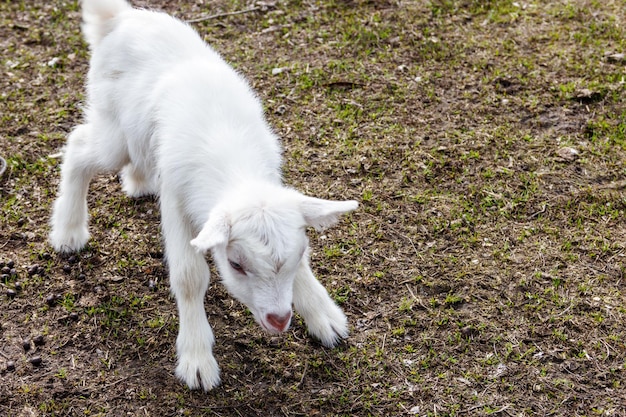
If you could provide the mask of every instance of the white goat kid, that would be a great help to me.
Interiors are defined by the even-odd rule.
[[[59,192],[52,211],[50,241],[57,252],[79,251],[89,239],[86,195],[91,178],[99,172],[121,171],[124,191],[130,196],[159,194],[162,216],[162,229],[172,291],[177,301],[180,323],[177,341],[178,365],[175,374],[190,387],[208,390],[219,384],[219,368],[212,354],[213,334],[206,317],[203,302],[210,275],[203,253],[210,250],[227,290],[248,307],[259,324],[269,332],[279,333],[288,329],[292,315],[292,304],[306,322],[309,332],[326,346],[332,347],[348,335],[347,318],[312,274],[308,261],[308,242],[305,232],[307,225],[319,229],[335,224],[341,215],[358,207],[355,201],[334,202],[305,196],[282,185],[280,146],[265,119],[259,101],[246,82],[186,24],[163,13],[134,9],[125,0],[83,0],[83,31],[92,53],[88,78],[85,123],[76,127],[69,136],[62,165]]]

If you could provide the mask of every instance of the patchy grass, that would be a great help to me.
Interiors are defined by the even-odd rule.
[[[417,415],[421,416],[516,415],[618,416],[623,414],[626,354],[624,263],[626,194],[625,29],[626,11],[619,2],[583,1],[348,1],[344,0],[257,2],[258,10],[194,23],[201,35],[248,77],[261,96],[272,124],[284,140],[286,182],[319,197],[359,199],[362,206],[338,227],[319,234],[311,231],[314,270],[350,318],[351,336],[341,347],[327,350],[309,338],[299,317],[287,334],[276,338],[262,333],[245,308],[232,300],[215,280],[207,296],[206,309],[217,338],[215,353],[222,369],[223,384],[210,393],[190,392],[173,377],[177,320],[162,258],[156,200],[124,198],[115,175],[97,177],[90,190],[89,201],[93,237],[87,249],[72,258],[56,256],[46,242],[48,216],[58,181],[58,152],[72,126],[79,122],[88,52],[79,32],[78,1],[0,2],[0,85],[0,150],[9,168],[0,181],[0,261],[3,267],[0,300],[0,414],[5,415]],[[240,1],[141,1],[135,5],[164,9],[184,19],[248,9],[252,3]]]

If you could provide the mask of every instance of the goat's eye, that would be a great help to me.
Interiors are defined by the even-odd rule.
[[[232,261],[229,260],[229,262],[230,266],[238,272],[243,273],[244,273],[242,266],[239,263]]]

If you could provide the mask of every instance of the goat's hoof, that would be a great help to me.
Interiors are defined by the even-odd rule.
[[[64,229],[54,228],[50,234],[49,241],[56,252],[63,253],[67,253],[76,252],[83,248],[87,243],[90,237],[87,228],[81,227],[69,228]]]
[[[326,347],[331,348],[336,346],[349,335],[348,322],[346,317],[342,310],[337,306],[333,305],[334,308],[330,308],[315,319],[307,323],[309,332],[313,336],[320,340],[321,343]]]
[[[191,358],[184,356],[180,358],[176,371],[176,376],[182,381],[191,389],[197,389],[201,388],[205,391],[209,391],[220,384],[219,367],[217,362],[210,353],[201,358]]]

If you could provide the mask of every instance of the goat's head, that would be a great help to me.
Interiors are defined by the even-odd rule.
[[[292,292],[294,280],[308,249],[308,241],[305,229],[310,226],[320,230],[336,223],[342,214],[353,210],[358,206],[356,201],[331,201],[305,196],[293,190],[282,187],[274,186],[252,189],[236,195],[231,193],[209,213],[209,217],[196,238],[190,242],[200,252],[211,251],[224,284],[230,294],[247,306],[261,326],[268,331],[274,333],[285,331],[289,326],[292,314]]]

